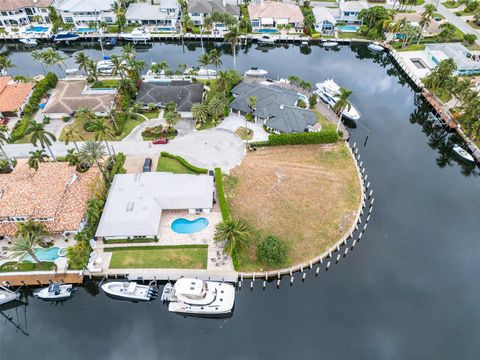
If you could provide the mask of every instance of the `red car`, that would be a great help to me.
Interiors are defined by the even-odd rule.
[[[169,140],[166,138],[157,138],[152,141],[153,144],[167,144]]]
[[[7,125],[9,121],[9,118],[3,117],[1,118],[0,119],[0,125]]]

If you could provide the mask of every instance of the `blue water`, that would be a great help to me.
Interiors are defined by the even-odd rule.
[[[256,30],[257,33],[278,33],[279,31],[277,29],[271,28],[261,28]]]
[[[338,29],[343,32],[354,32],[358,31],[359,27],[360,26],[352,25],[343,25],[345,26],[340,26]]]
[[[191,221],[184,218],[178,218],[172,222],[171,227],[174,232],[182,234],[189,234],[201,231],[207,227],[209,223],[206,218],[199,218]]]
[[[44,32],[48,31],[49,28],[48,27],[40,26],[33,26],[27,29],[26,28],[26,32],[35,32],[37,33]]]
[[[35,250],[35,254],[37,258],[41,261],[55,261],[59,256],[58,252],[60,248],[58,247],[51,247],[47,249],[39,248]],[[33,262],[33,258],[31,256],[27,256],[22,260],[24,261],[28,261]]]
[[[75,31],[79,33],[91,33],[96,32],[96,29],[94,28],[77,28]]]
[[[154,29],[154,31],[163,32],[172,32],[176,30],[176,28],[172,27],[158,27]]]

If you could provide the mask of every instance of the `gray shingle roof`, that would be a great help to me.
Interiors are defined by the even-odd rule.
[[[231,15],[238,16],[240,15],[240,10],[239,6],[228,4],[224,6],[221,0],[207,0],[209,1],[201,0],[191,0],[188,5],[188,13],[198,13],[209,14],[214,11],[218,11],[223,13],[225,12]]]
[[[136,102],[146,104],[151,103],[160,104],[164,105],[170,101],[177,103],[177,111],[191,111],[191,108],[194,103],[202,102],[204,85],[200,83],[178,82],[171,81],[170,85],[158,84],[151,82],[143,82],[137,94]]]

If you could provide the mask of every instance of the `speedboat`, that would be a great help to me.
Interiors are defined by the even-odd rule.
[[[258,40],[259,43],[268,44],[274,44],[276,39],[268,35],[262,35]]]
[[[338,46],[338,42],[332,41],[327,41],[322,43],[323,47],[328,48],[332,48]]]
[[[63,300],[71,297],[74,290],[72,284],[66,284],[54,283],[34,294],[36,296],[42,299],[47,300]]]
[[[141,285],[134,282],[127,282],[107,282],[101,286],[105,293],[114,297],[127,300],[138,301],[149,301],[155,299],[158,293],[156,287],[149,285]]]
[[[268,71],[264,70],[257,67],[251,67],[250,69],[245,72],[245,76],[258,77],[262,77],[268,74]]]
[[[321,83],[316,83],[317,90],[314,91],[315,94],[326,103],[332,107],[337,103],[340,93],[340,87],[333,80],[329,79]],[[354,121],[359,119],[361,115],[359,111],[349,102],[351,108],[343,110],[342,116],[346,118]]]
[[[80,37],[78,34],[70,32],[62,31],[64,32],[60,32],[52,36],[54,42],[68,42],[76,40]]]
[[[113,72],[115,67],[114,64],[109,56],[105,56],[104,55],[103,60],[97,62],[97,70],[100,74],[105,75],[111,75]],[[121,65],[127,65],[127,63],[125,60],[121,60]]]
[[[29,38],[23,38],[18,40],[20,41],[20,42],[26,45],[34,46],[38,44],[39,43],[35,40],[37,39]]]
[[[208,69],[197,67],[191,67],[186,70],[184,74],[187,75],[207,76],[216,76],[217,74],[216,70],[212,69]]]
[[[15,300],[19,300],[21,294],[19,293],[21,292],[15,292],[8,289],[2,286],[0,286],[0,305],[2,305],[10,302]]]
[[[474,162],[475,161],[473,157],[473,156],[460,146],[459,145],[455,145],[453,148],[453,151],[458,155],[465,160],[470,162]]]
[[[151,38],[150,34],[140,29],[135,29],[130,33],[121,33],[120,36],[123,40],[135,42],[145,42],[145,43],[151,40]]]
[[[165,286],[161,297],[162,301],[169,302],[168,310],[172,312],[187,314],[208,315],[218,315],[231,313],[234,305],[235,295],[235,290],[233,286],[225,283],[199,280],[200,279],[181,278],[173,285],[168,282]]]
[[[367,47],[370,50],[376,52],[383,52],[385,50],[383,46],[379,43],[375,41],[369,43]]]
[[[77,68],[68,68],[70,69],[65,69],[65,73],[69,75],[77,73],[80,70]]]

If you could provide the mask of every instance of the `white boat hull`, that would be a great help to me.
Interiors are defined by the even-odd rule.
[[[156,296],[156,292],[153,287],[144,285],[140,285],[134,282],[108,282],[101,286],[104,292],[109,295],[118,298],[127,300],[138,301],[148,301],[153,300]]]
[[[17,300],[20,298],[20,293],[14,292],[7,289],[0,288],[0,305],[2,305],[8,303],[12,301]]]
[[[313,91],[320,99],[332,107],[336,104],[338,95],[340,91],[340,87],[332,82],[329,79],[326,83],[329,82],[334,85],[329,87],[324,85],[325,83],[316,83],[317,90]],[[350,109],[345,109],[342,113],[342,117],[354,121],[360,119],[361,115],[354,105],[349,101]]]
[[[375,43],[371,43],[366,47],[370,50],[376,52],[383,52],[385,50],[384,47],[379,44]]]
[[[63,285],[59,285],[58,292],[55,292],[51,291],[51,286],[42,289],[38,292],[34,295],[44,300],[63,300],[71,297],[73,292],[73,286],[70,284],[67,284]]]
[[[453,151],[459,156],[465,160],[471,162],[475,162],[475,160],[471,154],[461,147],[457,145],[456,144],[453,148]]]
[[[262,77],[267,75],[268,73],[268,71],[262,69],[258,69],[256,70],[250,69],[245,72],[245,76],[258,77]]]
[[[24,38],[19,40],[20,42],[26,45],[29,45],[34,46],[38,44],[36,40],[35,39],[25,38]]]
[[[325,42],[321,45],[323,45],[323,47],[330,48],[338,46],[338,43],[336,42]]]

